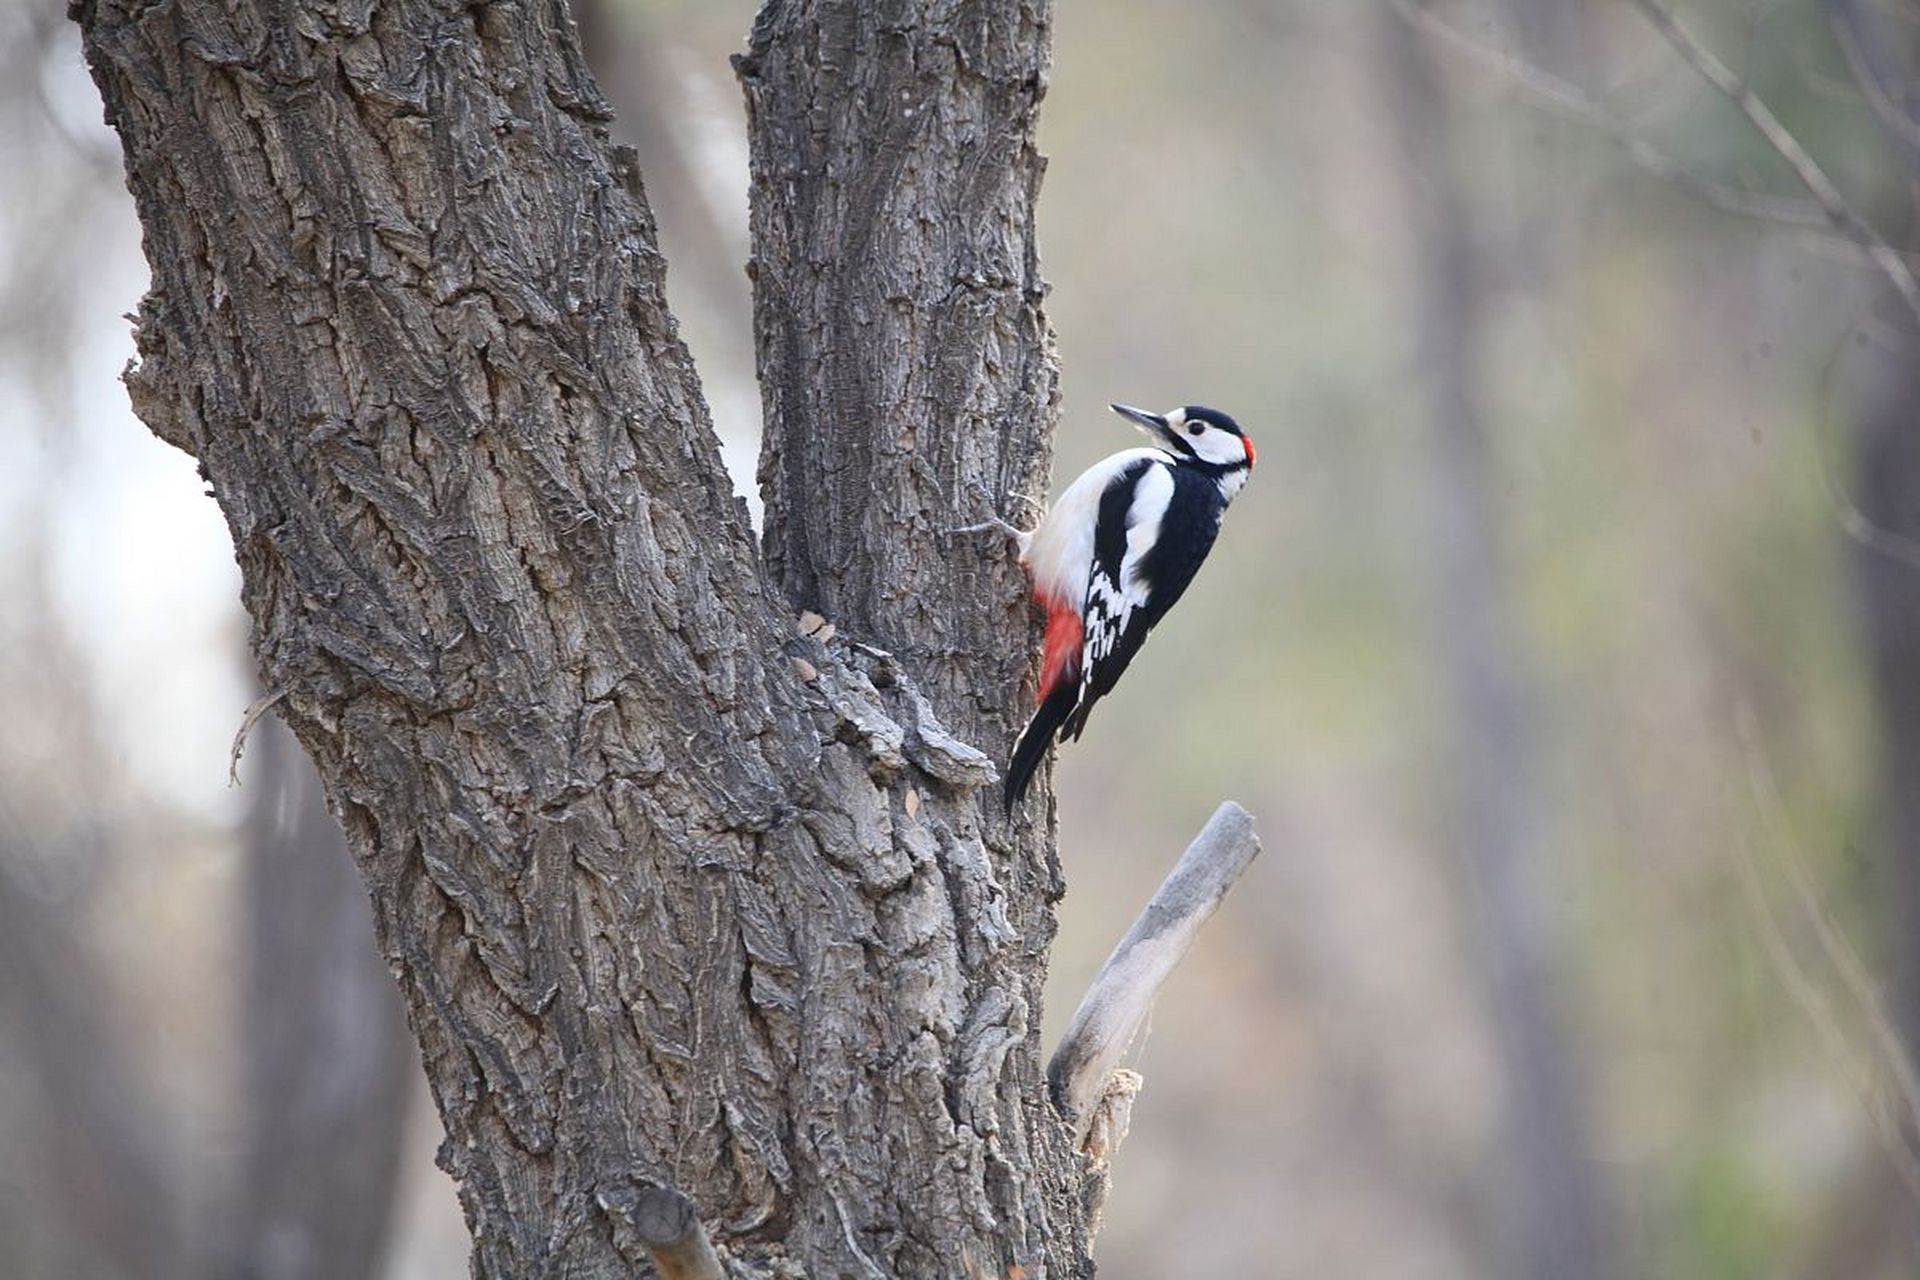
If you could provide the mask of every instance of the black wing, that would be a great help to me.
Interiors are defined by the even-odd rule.
[[[1176,466],[1159,469],[1172,484],[1163,509],[1158,507],[1157,481],[1143,471],[1131,484],[1117,484],[1103,494],[1084,616],[1085,636],[1079,700],[1060,728],[1061,741],[1078,739],[1095,702],[1113,689],[1155,625],[1184,593],[1216,540],[1225,504],[1213,479]],[[1130,545],[1129,532],[1148,521],[1157,524]]]
[[[1003,797],[1005,811],[1010,814],[1023,796],[1057,730],[1074,708],[1080,688],[1079,680],[1061,682],[1039,705],[1018,739],[1004,780]]]

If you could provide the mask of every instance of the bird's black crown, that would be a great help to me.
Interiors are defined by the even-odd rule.
[[[1184,406],[1183,411],[1189,421],[1199,420],[1228,431],[1237,436],[1244,436],[1244,432],[1237,422],[1228,414],[1205,406],[1195,405]]]

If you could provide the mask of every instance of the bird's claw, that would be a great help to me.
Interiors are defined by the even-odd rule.
[[[946,528],[945,533],[956,536],[976,534],[996,529],[1020,544],[1023,550],[1035,531],[1020,528],[990,511],[985,520],[973,524]],[[1045,509],[1038,503],[1022,494],[1014,493],[1007,496],[1026,505],[1036,513],[1043,514]],[[985,486],[976,482],[970,486],[984,505],[991,495]]]
[[[996,530],[1019,542],[1031,537],[1030,531],[1022,530],[1008,522],[997,517],[990,516],[986,521],[969,525],[949,527],[944,532],[954,536],[976,534]]]

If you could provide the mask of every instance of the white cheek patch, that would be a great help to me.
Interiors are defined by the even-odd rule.
[[[1243,438],[1217,427],[1209,426],[1202,435],[1190,440],[1198,458],[1208,463],[1218,465],[1231,465],[1242,462],[1246,457],[1246,450]]]

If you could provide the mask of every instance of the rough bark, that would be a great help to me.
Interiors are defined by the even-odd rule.
[[[875,417],[824,421],[783,383],[770,430],[776,458],[815,478],[848,466],[866,478],[769,501],[769,546],[784,587],[837,619],[836,638],[796,637],[784,592],[764,586],[744,511],[730,493],[693,372],[664,306],[652,224],[632,161],[605,140],[606,115],[562,5],[80,0],[88,56],[123,144],[155,279],[139,314],[134,403],[157,434],[196,455],[233,532],[261,677],[319,771],[376,903],[378,938],[403,985],[484,1276],[625,1276],[647,1265],[623,1212],[643,1185],[671,1183],[689,1196],[737,1266],[825,1275],[1086,1274],[1079,1165],[1040,1079],[1037,996],[1057,881],[1045,832],[1011,835],[975,793],[993,771],[942,719],[997,756],[1026,670],[1017,571],[933,534],[971,481],[999,487],[1043,465],[1052,382],[1031,255],[1032,125],[1047,28],[1029,7],[1006,4],[768,7],[748,67],[757,120],[785,111],[781,43],[821,24],[840,34],[818,46],[847,84],[882,84],[977,113],[971,130],[866,131],[882,171],[921,175],[916,191],[1002,192],[1008,250],[963,276],[929,205],[892,210],[823,252],[887,280],[900,262],[957,292],[885,298],[893,345],[868,374],[924,398],[903,421],[874,398]],[[761,205],[838,182],[811,169],[764,188]],[[790,320],[761,319],[764,367],[790,326],[817,340],[798,302]],[[828,132],[852,104],[809,104],[799,117]],[[911,442],[927,462],[868,463]]]
[[[1058,389],[1051,337],[1044,315],[1033,211],[1044,167],[1033,137],[1048,64],[1049,4],[952,0],[877,5],[851,0],[767,4],[736,67],[746,91],[752,158],[752,274],[765,427],[760,476],[767,503],[767,567],[793,602],[856,629],[904,657],[966,739],[996,747],[1013,739],[1025,704],[1004,695],[1028,677],[1027,626],[1024,584],[1011,554],[983,554],[980,542],[956,544],[941,532],[1019,496],[1044,497]]]

